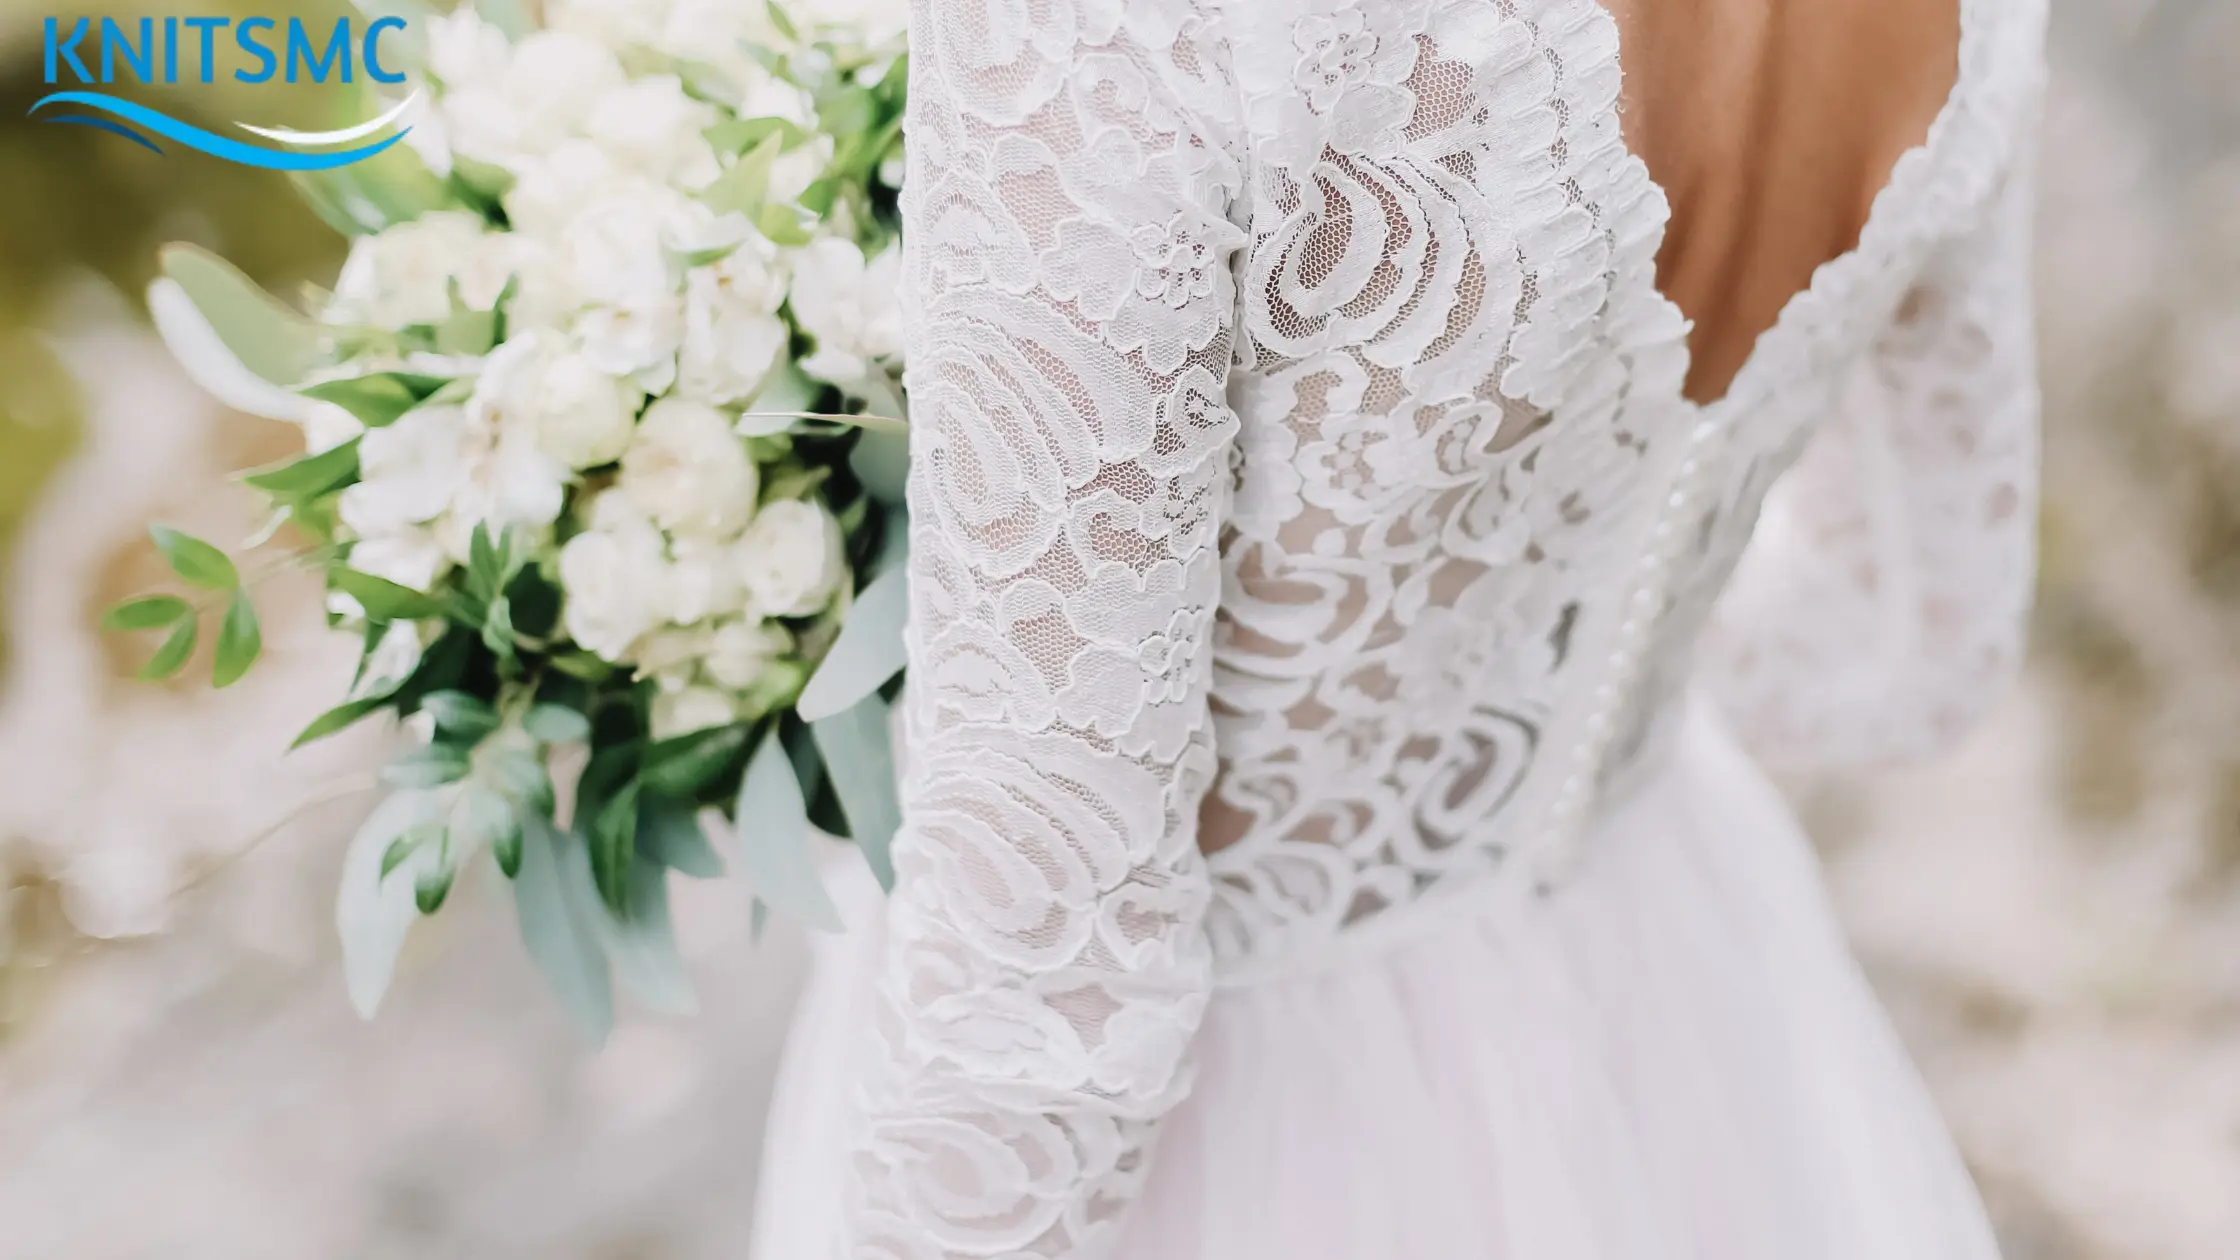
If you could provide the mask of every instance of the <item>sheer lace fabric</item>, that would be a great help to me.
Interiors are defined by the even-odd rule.
[[[1760,743],[1848,757],[1951,734],[2015,658],[2029,561],[2034,412],[2022,236],[2038,4],[1966,0],[1959,82],[1928,143],[1904,159],[1855,252],[1821,270],[1714,407],[1684,400],[1686,323],[1654,286],[1666,202],[1619,132],[1617,28],[1591,0],[917,0],[908,186],[913,555],[905,808],[873,1046],[855,1121],[841,1255],[1087,1257],[1108,1249],[1147,1172],[1157,1123],[1188,1090],[1191,1037],[1218,982],[1240,983],[1425,915],[1417,903],[1547,877],[1603,784],[1646,756],[1674,695],[1700,675]]]

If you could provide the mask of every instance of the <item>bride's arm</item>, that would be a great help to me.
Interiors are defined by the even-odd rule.
[[[906,219],[912,547],[904,806],[875,1039],[853,1140],[843,1254],[852,1257],[1089,1257],[1103,1250],[1145,1172],[1153,1127],[1187,1090],[1186,1052],[1212,984],[1202,918],[1211,893],[1194,821],[1214,766],[1207,706],[1210,631],[1220,585],[1216,540],[1235,422],[1224,401],[1233,299],[1227,260],[1243,237],[1225,218],[1237,171],[1184,98],[1212,59],[1186,53],[1187,27],[1135,28],[1157,4],[1020,6],[986,0],[918,0],[913,16]]]
[[[1756,533],[1706,639],[1703,675],[1743,739],[1767,762],[1793,766],[1881,760],[1923,753],[1955,742],[2004,690],[2021,657],[2034,576],[2039,406],[2030,270],[2034,190],[2027,156],[2010,173],[1979,226],[1944,247],[1852,383],[1835,415],[1769,495]]]

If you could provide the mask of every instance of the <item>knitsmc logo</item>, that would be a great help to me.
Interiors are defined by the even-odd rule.
[[[350,18],[338,19],[322,40],[299,18],[202,16],[124,19],[78,16],[70,25],[49,15],[43,27],[44,83],[63,88],[41,97],[27,112],[38,121],[89,127],[115,134],[162,155],[156,136],[221,159],[264,169],[301,172],[329,170],[369,158],[403,140],[409,126],[377,141],[345,148],[390,126],[416,102],[417,92],[373,120],[340,130],[307,132],[235,122],[239,130],[286,147],[277,148],[215,133],[109,92],[76,88],[68,85],[114,85],[123,73],[143,85],[212,84],[223,69],[241,84],[327,82],[354,83],[357,72],[376,83],[395,84],[406,78],[383,61],[383,37],[405,30],[404,19],[382,16],[355,29]]]

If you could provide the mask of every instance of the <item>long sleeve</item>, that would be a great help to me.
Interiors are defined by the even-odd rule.
[[[1217,545],[1236,421],[1225,401],[1234,296],[1228,261],[1244,238],[1226,217],[1239,175],[1193,103],[1218,61],[1193,45],[1184,4],[918,0],[913,16],[905,224],[912,448],[909,660],[903,811],[874,1038],[852,1145],[842,1254],[852,1257],[1091,1257],[1105,1250],[1145,1171],[1156,1123],[1188,1090],[1187,1050],[1213,984],[1204,920],[1211,885],[1196,843],[1197,808],[1215,770],[1209,716],[1210,636],[1220,585]]]
[[[2034,578],[2039,405],[2030,269],[2034,187],[2026,152],[2010,168],[1977,227],[1942,246],[1839,399],[1837,411],[1767,498],[1761,521],[1705,640],[1704,681],[1746,744],[1771,764],[1800,767],[1884,760],[1918,754],[1956,742],[2002,692],[2020,661]]]

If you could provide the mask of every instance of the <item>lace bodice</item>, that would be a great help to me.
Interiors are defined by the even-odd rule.
[[[1854,251],[1819,271],[1714,406],[1685,400],[1686,322],[1654,284],[1667,203],[1620,135],[1617,27],[1595,0],[916,0],[906,214],[913,432],[911,661],[904,802],[876,1044],[865,1080],[841,1255],[1093,1257],[1144,1177],[1157,1121],[1187,1090],[1190,1037],[1212,992],[1422,918],[1426,904],[1557,882],[1597,800],[1649,753],[1684,686],[1711,691],[1746,737],[1788,758],[1898,751],[1958,730],[2016,659],[2031,562],[2035,413],[2026,251],[2042,0],[1964,0],[1960,76],[1927,142],[1902,160]]]

